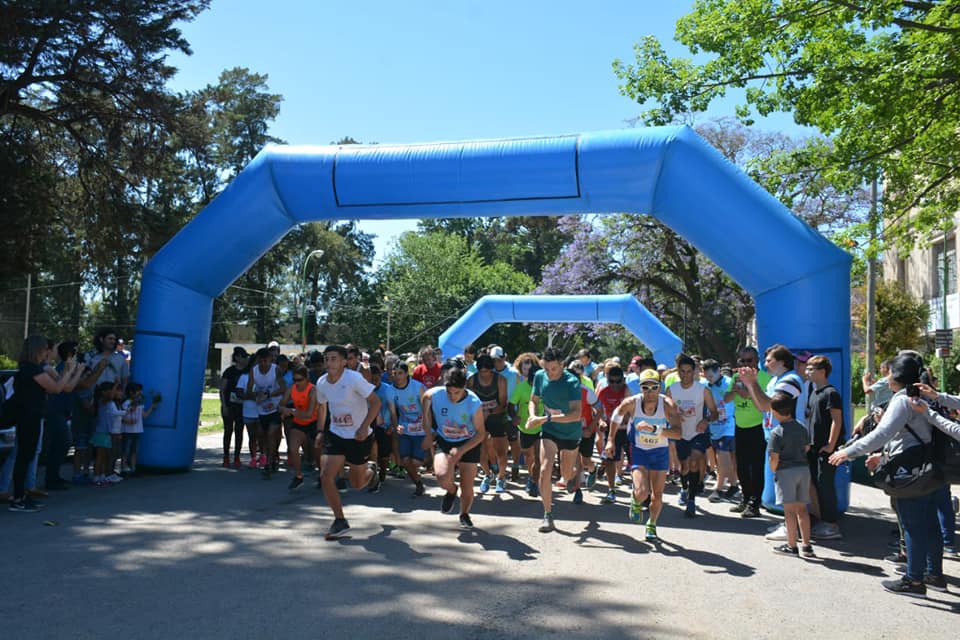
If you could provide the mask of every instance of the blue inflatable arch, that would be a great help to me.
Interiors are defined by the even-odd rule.
[[[489,327],[499,322],[565,322],[616,323],[625,327],[649,348],[658,362],[672,363],[675,357],[682,349],[682,340],[654,316],[631,295],[491,295],[482,297],[460,318],[439,337],[438,345],[444,354],[459,354]]]
[[[668,127],[521,139],[390,146],[267,147],[222,193],[164,247],[144,268],[135,339],[134,375],[147,389],[160,391],[165,399],[148,420],[140,455],[142,465],[173,470],[190,468],[193,460],[214,299],[296,224],[323,219],[386,219],[627,212],[652,215],[686,238],[749,292],[756,302],[758,339],[761,346],[776,343],[830,353],[835,363],[835,384],[849,399],[849,274],[851,258],[804,223],[732,165],[688,127]]]

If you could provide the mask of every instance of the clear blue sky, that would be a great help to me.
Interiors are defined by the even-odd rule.
[[[214,0],[211,9],[181,29],[195,52],[189,57],[175,55],[169,60],[181,70],[172,86],[179,90],[197,89],[216,80],[221,70],[239,65],[269,76],[269,89],[284,96],[281,113],[270,133],[292,144],[326,144],[348,135],[362,142],[400,143],[497,138],[622,128],[641,111],[639,105],[620,95],[611,65],[615,58],[633,61],[632,46],[643,35],[656,34],[675,56],[686,52],[672,41],[676,19],[691,9],[691,0],[601,0],[591,2],[568,0],[406,1]],[[362,229],[375,234],[378,262],[398,233],[416,227],[413,221],[363,222]],[[767,128],[792,128],[788,117],[766,123]],[[715,115],[732,115],[733,100],[718,106]]]

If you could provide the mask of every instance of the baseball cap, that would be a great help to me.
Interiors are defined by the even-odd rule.
[[[268,349],[273,348],[279,348],[280,344],[276,341],[272,341],[268,343],[267,347]]]
[[[235,346],[233,350],[233,356],[240,358],[249,357],[249,355],[245,348],[241,346]]]
[[[668,366],[662,363],[657,366],[657,371],[659,372],[666,371],[668,370]]]
[[[640,383],[647,381],[655,381],[659,383],[660,379],[659,374],[655,371],[650,369],[646,369],[639,374],[639,379]]]
[[[505,359],[505,352],[503,348],[499,346],[495,346],[490,349],[489,356],[495,359]]]
[[[805,363],[814,355],[810,351],[804,350],[806,351],[799,352],[794,354],[795,360]]]
[[[641,358],[638,354],[631,359],[630,364],[633,365],[637,365],[641,362]]]

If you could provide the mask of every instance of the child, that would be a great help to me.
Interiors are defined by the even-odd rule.
[[[123,412],[118,406],[117,401],[122,395],[118,384],[113,382],[104,382],[97,386],[95,393],[95,402],[97,411],[95,432],[91,442],[95,450],[94,481],[95,486],[106,486],[120,482],[122,478],[113,472],[113,443],[112,434],[121,432]]]
[[[810,438],[807,429],[795,420],[796,393],[800,391],[789,385],[780,384],[770,400],[773,417],[780,423],[771,431],[768,445],[770,465],[775,475],[776,496],[777,502],[783,505],[787,535],[787,542],[772,549],[774,553],[799,556],[797,545],[798,524],[803,543],[802,550],[803,557],[815,557],[811,541],[811,529],[807,506],[809,499],[810,474],[807,459]]]
[[[124,413],[122,420],[123,442],[123,453],[121,467],[123,474],[135,474],[139,438],[143,430],[143,420],[151,415],[157,405],[158,400],[148,409],[144,410],[142,403],[142,384],[132,382],[128,384],[126,392],[127,399],[122,406]]]

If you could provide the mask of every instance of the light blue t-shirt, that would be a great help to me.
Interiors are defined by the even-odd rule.
[[[394,398],[395,390],[393,386],[382,381],[379,386],[374,390],[381,402],[380,411],[379,413],[383,420],[382,428],[386,429],[392,426],[392,418],[389,405],[394,402]]]
[[[505,378],[507,386],[507,392],[506,397],[509,399],[512,395],[515,388],[519,381],[519,373],[510,365],[508,363],[502,371],[495,371]]]
[[[727,376],[722,376],[718,380],[716,384],[708,383],[708,387],[714,398],[720,418],[715,422],[709,423],[709,427],[711,438],[715,440],[724,437],[731,437],[735,436],[736,423],[735,422],[735,408],[733,400],[727,403],[724,402],[724,397],[732,388],[733,382],[731,378]]]
[[[448,442],[461,442],[469,440],[476,435],[473,418],[477,411],[481,411],[482,403],[478,396],[470,390],[466,390],[466,396],[459,402],[453,404],[444,388],[431,395],[431,403],[434,422],[434,428],[438,435]]]
[[[391,387],[393,391],[393,395],[392,400],[396,410],[399,423],[405,425],[421,425],[421,431],[423,419],[421,397],[424,388],[423,384],[416,380],[408,377],[408,383],[405,388]]]

